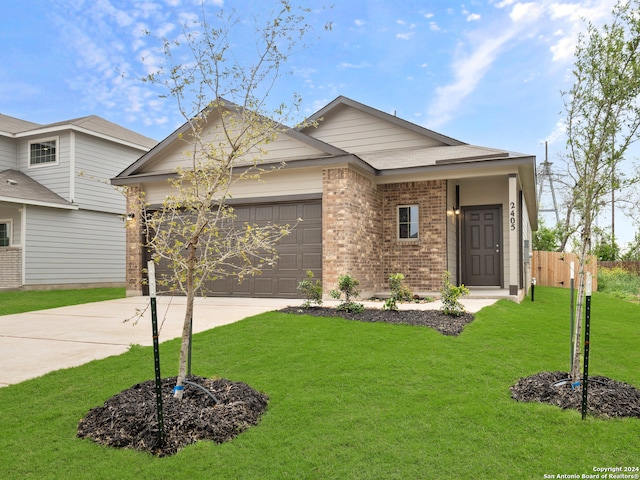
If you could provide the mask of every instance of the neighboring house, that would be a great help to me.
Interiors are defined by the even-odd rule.
[[[388,291],[388,274],[402,272],[413,292],[437,292],[441,289],[443,272],[450,271],[454,282],[493,291],[518,301],[530,286],[530,248],[533,230],[537,230],[537,211],[535,191],[535,157],[466,144],[341,96],[312,116],[319,126],[287,131],[270,144],[264,165],[286,162],[283,169],[263,175],[262,181],[237,185],[232,192],[237,221],[271,220],[278,224],[303,219],[294,232],[281,243],[278,265],[239,285],[232,280],[209,282],[209,295],[297,297],[296,287],[308,269],[322,279],[325,294],[335,287],[339,276],[346,273],[358,278],[363,296]],[[185,165],[183,136],[189,132],[186,124],[112,180],[113,185],[128,185],[132,192],[143,190],[150,205],[160,205],[169,188],[166,180],[178,165]],[[127,289],[129,294],[141,294],[144,264],[141,224],[128,230]]]
[[[0,114],[0,288],[68,288],[78,286],[123,285],[125,280],[125,231],[123,219],[126,202],[124,195],[109,185],[108,180],[155,145],[155,141],[96,116],[90,116],[52,124],[41,125]]]

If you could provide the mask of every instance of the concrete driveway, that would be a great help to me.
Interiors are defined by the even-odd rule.
[[[125,353],[133,343],[145,346],[152,345],[152,331],[148,297],[130,297],[120,299],[18,314],[0,316],[0,387],[21,382],[59,369],[77,366],[91,361]],[[290,306],[302,305],[301,299],[212,298],[196,298],[193,331],[197,333],[219,326],[235,322],[249,316]],[[159,336],[161,342],[181,336],[186,301],[185,297],[157,297],[158,317],[161,328]],[[469,312],[474,312],[497,301],[489,299],[463,299],[463,303]],[[402,304],[399,308],[440,308],[440,301],[426,304]],[[381,303],[364,302],[367,307],[381,308]],[[137,311],[143,312],[135,323],[134,318]],[[328,301],[325,305],[336,305],[336,301]]]

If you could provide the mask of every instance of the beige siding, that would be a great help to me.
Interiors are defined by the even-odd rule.
[[[501,177],[492,177],[475,179],[465,179],[460,181],[460,196],[461,206],[484,205],[502,205],[502,235],[503,243],[501,248],[503,263],[503,287],[508,288],[509,271],[510,261],[508,253],[509,249],[508,220],[508,216],[504,213],[508,211],[508,176]]]
[[[237,199],[285,196],[322,193],[322,170],[318,168],[306,168],[302,169],[281,170],[263,174],[260,180],[249,180],[240,182],[234,185],[231,190],[232,198]],[[167,193],[168,185],[166,181],[148,183],[144,184],[145,201],[153,205],[161,204]]]
[[[437,146],[444,145],[442,143],[367,114],[354,108],[345,107],[332,114],[330,118],[320,122],[317,128],[310,128],[305,131],[308,135],[354,154],[383,150],[403,148]]]
[[[274,161],[290,161],[299,159],[318,158],[328,156],[323,152],[284,134],[280,134],[274,141],[262,144],[250,150],[245,159],[245,163],[262,163]],[[141,169],[141,173],[154,172],[174,172],[178,166],[184,167],[189,165],[192,154],[192,146],[188,141],[188,136],[185,135],[185,140],[178,140],[172,145],[164,149],[153,162],[150,162]],[[211,131],[203,137],[203,141],[213,146],[229,144],[219,128],[219,124],[214,124]]]
[[[452,279],[452,283],[457,284],[458,280],[457,275],[457,249],[458,245],[457,238],[457,218],[460,218],[454,213],[455,199],[455,191],[456,183],[450,181],[447,185],[447,193],[446,210],[447,214],[446,223],[447,233],[446,231],[447,255],[447,271],[449,271]]]

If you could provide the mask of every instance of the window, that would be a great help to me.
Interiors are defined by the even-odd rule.
[[[41,140],[29,142],[29,166],[36,166],[48,164],[54,164],[58,162],[57,151],[57,138]]]
[[[398,239],[418,239],[419,226],[418,221],[418,205],[414,205],[410,206],[398,206]]]
[[[0,220],[0,247],[6,246],[10,246],[11,222],[10,220]]]

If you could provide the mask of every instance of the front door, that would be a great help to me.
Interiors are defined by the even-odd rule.
[[[501,206],[484,206],[482,207],[467,207],[463,209],[463,284],[470,286],[501,286],[501,268],[502,246],[501,223]]]

